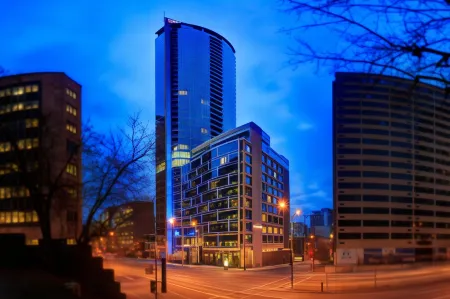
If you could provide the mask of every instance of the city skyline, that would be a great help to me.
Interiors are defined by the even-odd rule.
[[[294,23],[285,15],[276,11],[275,4],[261,1],[259,9],[253,9],[247,4],[241,4],[239,8],[223,1],[217,1],[206,7],[201,2],[185,4],[179,1],[149,3],[134,8],[117,6],[100,15],[91,13],[100,7],[86,9],[87,1],[75,4],[59,3],[54,2],[46,13],[35,3],[30,2],[20,12],[20,18],[30,17],[35,25],[19,34],[22,28],[20,23],[12,29],[6,24],[19,15],[12,13],[0,22],[9,29],[5,34],[10,46],[0,50],[3,58],[2,66],[14,73],[41,70],[62,70],[82,84],[85,97],[84,116],[98,119],[96,125],[105,129],[112,123],[122,122],[125,117],[122,113],[142,109],[146,118],[152,123],[154,112],[154,33],[162,26],[164,11],[167,17],[212,29],[230,40],[236,50],[237,82],[237,126],[252,121],[258,123],[271,135],[274,149],[284,154],[291,161],[291,193],[293,209],[298,208],[308,211],[332,206],[331,169],[331,105],[331,78],[313,75],[314,69],[305,67],[295,70],[287,64],[290,57],[287,53],[292,41],[289,36],[277,31]],[[54,17],[50,22],[45,15],[59,10],[69,11],[71,16]],[[96,26],[86,25],[95,17],[98,22]],[[16,4],[9,4],[9,9],[14,12]],[[219,14],[223,17],[209,17]],[[33,36],[40,36],[39,41]]]

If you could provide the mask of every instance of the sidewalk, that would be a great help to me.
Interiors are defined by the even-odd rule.
[[[224,271],[224,267],[222,267],[211,265],[191,265],[187,264],[183,265],[179,263],[174,263],[168,262],[166,263],[174,266],[197,268],[203,268],[207,269]],[[262,271],[275,269],[286,268],[290,268],[290,264],[280,264],[282,265],[277,265],[269,266],[254,268],[247,268],[246,271]],[[244,271],[244,269],[242,268],[228,268],[228,271]],[[303,263],[305,262],[296,262],[295,264],[294,262],[294,267],[302,265],[307,265]]]

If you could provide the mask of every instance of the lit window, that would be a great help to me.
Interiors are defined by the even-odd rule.
[[[263,226],[262,231],[262,233],[267,233],[267,227],[265,226]]]
[[[33,213],[32,216],[32,222],[38,222],[39,220],[38,216],[36,211],[31,212]]]
[[[77,166],[73,164],[68,164],[66,168],[66,172],[74,176],[77,176]]]
[[[25,222],[29,223],[32,222],[32,212],[26,212],[25,215]]]
[[[38,127],[39,123],[39,120],[37,119],[26,119],[26,128],[31,128]]]
[[[268,233],[273,233],[273,227],[269,226],[268,229]]]
[[[225,156],[226,157],[221,157],[220,160],[220,165],[226,164],[227,162],[227,157]]]
[[[183,96],[188,94],[187,90],[179,90],[178,93],[178,95],[182,95]]]
[[[11,223],[11,215],[12,217],[11,212],[6,212],[5,214],[6,218],[5,223]]]
[[[38,239],[27,239],[26,241],[26,245],[33,246],[39,245],[39,243]]]
[[[30,93],[32,91],[32,87],[29,85],[28,84],[25,88],[25,92],[28,93]]]
[[[67,112],[72,115],[75,116],[77,115],[77,109],[71,105],[67,104],[66,107],[66,112]]]
[[[37,85],[32,85],[32,92],[38,92],[39,90],[39,86]]]
[[[12,91],[13,95],[20,95],[24,94],[24,87],[14,87]]]
[[[68,123],[66,125],[66,130],[74,134],[78,133],[77,132],[77,129],[75,125]]]
[[[19,223],[24,223],[25,221],[25,213],[21,211],[18,212]]]
[[[4,97],[5,95],[5,90],[0,90],[0,97]]]
[[[280,230],[280,234],[283,234],[283,228],[278,229]]]
[[[246,152],[251,153],[251,147],[250,146],[246,144],[245,147]]]
[[[165,170],[166,164],[165,162],[162,162],[158,164],[156,168],[156,172],[158,173]]]
[[[262,220],[263,222],[267,222],[267,214],[262,214]]]
[[[66,89],[66,94],[73,98],[74,99],[78,98],[77,97],[76,93],[73,91],[67,88]]]
[[[208,132],[209,131],[205,128],[201,128],[201,133],[203,134],[207,134]]]
[[[70,245],[76,245],[76,240],[74,239],[67,239],[67,244]]]
[[[274,227],[274,233],[277,234],[278,234],[278,228],[276,227]]]

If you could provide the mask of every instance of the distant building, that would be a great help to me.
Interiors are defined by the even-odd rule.
[[[176,241],[176,249],[179,253],[182,248],[188,248],[195,260],[197,255],[199,255],[201,263],[222,266],[225,259],[229,261],[231,267],[243,267],[245,262],[246,267],[257,267],[288,262],[289,258],[288,246],[290,213],[280,208],[280,202],[285,203],[285,208],[289,208],[289,164],[287,159],[270,148],[270,137],[254,123],[248,123],[218,136],[200,145],[192,150],[192,160],[182,168],[183,195],[182,208],[182,220],[174,223],[173,237]],[[242,219],[241,226],[238,219]],[[200,254],[196,254],[198,249]]]
[[[334,204],[336,211],[335,241],[337,254],[336,263],[371,263],[433,260],[450,256],[450,149],[450,103],[447,92],[441,88],[396,77],[361,73],[336,73],[336,78],[333,84],[333,122]]]
[[[302,222],[294,222],[292,225],[293,231],[292,233],[294,237],[303,237],[306,235],[308,235],[308,228],[306,224]]]
[[[332,226],[333,220],[333,210],[328,208],[322,208],[321,210],[317,211],[312,211],[310,217],[310,225],[311,227],[318,226]]]
[[[30,191],[23,183],[23,168],[17,165],[18,155],[13,152],[15,147],[24,154],[22,162],[27,164],[28,174],[32,175],[32,181],[41,182],[41,189],[49,188],[47,178],[51,180],[62,172],[60,184],[67,186],[64,191],[60,189],[55,193],[51,213],[51,238],[65,238],[72,242],[81,233],[81,193],[79,189],[81,182],[81,163],[82,158],[78,151],[81,141],[81,86],[63,73],[53,72],[15,75],[0,77],[0,233],[25,233],[28,244],[37,244],[42,237],[34,200],[30,195]]]
[[[153,201],[133,201],[118,206],[114,206],[106,208],[101,215],[99,221],[93,226],[99,230],[95,233],[96,237],[93,241],[96,247],[108,252],[120,253],[124,255],[133,251],[141,242],[145,242],[145,235],[154,234],[155,230],[154,205]]]

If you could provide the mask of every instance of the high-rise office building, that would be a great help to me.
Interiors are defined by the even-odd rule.
[[[226,259],[231,267],[257,267],[274,264],[278,264],[289,261],[289,252],[288,248],[290,215],[289,210],[289,164],[287,159],[270,148],[270,137],[254,123],[249,123],[235,129],[228,131],[193,149],[191,162],[182,167],[183,196],[182,207],[182,220],[174,221],[172,233],[176,241],[174,245],[179,253],[182,247],[187,251],[188,261],[195,261],[199,258],[202,263],[221,266]]]
[[[81,231],[81,193],[78,189],[81,185],[81,156],[78,151],[81,141],[81,86],[63,73],[31,73],[0,77],[0,233],[25,233],[28,244],[36,244],[42,237],[34,199],[29,189],[30,184],[40,185],[42,195],[47,190],[51,190],[54,194],[50,215],[52,238],[76,239]],[[24,176],[24,166],[28,170]],[[55,184],[57,175],[59,184]]]
[[[157,136],[156,145],[156,230],[158,235],[166,235],[168,220],[173,217],[180,219],[181,215],[181,204],[180,167],[190,161],[190,153],[193,148],[214,137],[236,126],[236,78],[235,51],[231,43],[222,36],[209,29],[165,18],[163,27],[156,32],[156,132]],[[172,248],[170,235],[168,236],[169,250]]]
[[[440,258],[448,255],[450,243],[450,103],[442,89],[429,85],[395,77],[353,73],[337,73],[333,86],[333,144],[334,170],[335,239],[337,251],[337,262],[366,263],[382,262],[386,257],[390,261]]]

